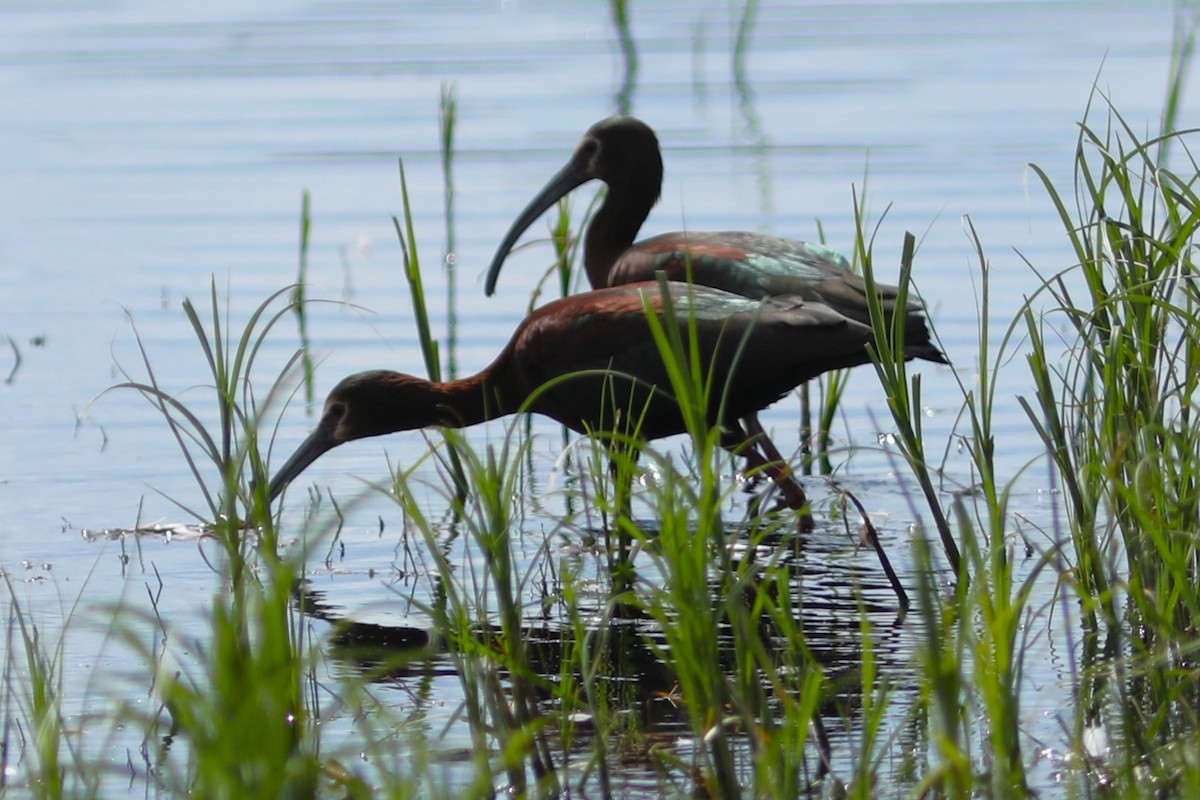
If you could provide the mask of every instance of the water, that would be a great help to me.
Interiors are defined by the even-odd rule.
[[[114,538],[82,534],[154,521],[185,523],[202,499],[170,436],[150,405],[129,391],[103,393],[127,371],[144,378],[129,313],[163,386],[173,393],[204,382],[208,375],[178,305],[187,296],[204,309],[211,279],[238,323],[270,293],[295,279],[301,192],[312,192],[311,296],[358,304],[314,306],[310,324],[320,397],[344,374],[372,366],[422,371],[391,215],[401,212],[396,159],[403,156],[433,310],[444,309],[444,283],[433,268],[444,256],[437,106],[441,85],[455,83],[459,106],[455,171],[462,371],[486,365],[523,315],[529,290],[550,256],[544,245],[510,257],[495,298],[482,297],[481,275],[511,218],[563,161],[587,126],[614,111],[624,71],[605,3],[161,3],[6,3],[0,10],[0,328],[0,409],[6,424],[0,456],[0,566],[14,578],[25,610],[51,631],[71,611],[98,624],[77,626],[67,641],[68,708],[81,713],[110,675],[137,669],[119,645],[97,645],[112,603],[138,603],[161,574],[163,607],[185,631],[214,589],[201,540],[191,535]],[[831,245],[851,248],[853,187],[866,188],[873,217],[886,213],[875,247],[884,279],[898,261],[904,231],[920,236],[915,279],[962,381],[974,381],[978,266],[961,218],[969,214],[992,260],[994,318],[1005,323],[1037,282],[1021,257],[1050,273],[1071,264],[1060,226],[1027,163],[1038,163],[1067,191],[1078,122],[1095,82],[1136,130],[1156,130],[1169,63],[1173,10],[1167,3],[1063,2],[760,4],[741,83],[731,68],[737,6],[671,1],[631,9],[640,63],[631,108],[659,131],[667,167],[663,198],[643,230],[744,229],[815,239],[818,218]],[[330,566],[315,558],[313,581],[340,608],[401,624],[408,617],[392,591],[408,579],[397,544],[395,506],[377,501],[349,518]],[[317,463],[304,478],[348,497],[392,463],[409,464],[427,450],[422,436],[409,434],[344,447]],[[911,516],[882,455],[862,452],[851,464],[845,481],[885,516],[883,534],[897,551]],[[1006,375],[997,424],[1001,473],[1012,476],[1041,452],[1013,398],[1030,390],[1019,358]],[[869,446],[886,422],[875,378],[861,369],[845,405],[843,441]],[[941,448],[961,400],[949,369],[924,368],[927,439]],[[1053,506],[1044,467],[1034,464],[1011,510],[1044,522]],[[293,326],[285,321],[261,354],[264,387],[298,345]],[[535,484],[545,487],[560,449],[557,430],[537,422]],[[786,453],[796,446],[795,401],[785,400],[763,418]],[[313,423],[299,402],[285,414],[275,457],[289,452]],[[469,432],[472,443],[499,442],[507,428],[498,422]],[[1044,686],[1057,682],[1062,658],[1033,663]],[[1051,710],[1033,704],[1034,728],[1058,736]],[[966,455],[949,451],[950,477],[968,483]],[[284,518],[298,527],[304,491],[292,491]],[[451,699],[457,684],[443,674],[435,694]],[[858,553],[846,568],[873,569],[873,558]],[[1197,104],[1191,90],[1181,128]],[[204,389],[185,395],[205,406]]]

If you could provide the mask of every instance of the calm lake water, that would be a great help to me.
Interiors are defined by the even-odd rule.
[[[423,372],[391,216],[402,211],[396,158],[403,157],[437,334],[445,331],[444,228],[438,125],[438,93],[452,83],[459,99],[455,170],[460,374],[488,364],[524,313],[530,289],[550,257],[545,245],[512,256],[494,298],[483,297],[481,275],[509,222],[568,155],[587,126],[617,110],[624,69],[606,2],[506,2],[64,2],[0,3],[0,388],[0,561],[25,609],[53,639],[65,614],[76,616],[65,643],[66,706],[83,728],[121,695],[146,703],[146,689],[127,680],[144,666],[104,635],[113,602],[145,607],[146,587],[163,582],[160,609],[184,632],[197,622],[216,586],[196,536],[106,536],[141,523],[189,523],[203,500],[157,412],[132,391],[103,392],[127,372],[143,379],[134,325],[164,389],[178,393],[210,379],[179,304],[190,297],[203,309],[214,278],[235,328],[269,293],[295,280],[301,193],[312,193],[311,297],[353,302],[314,306],[309,322],[319,398],[344,374],[371,366]],[[1003,326],[1038,281],[1023,260],[1050,274],[1072,263],[1060,224],[1028,164],[1040,164],[1068,194],[1078,123],[1096,84],[1136,131],[1157,131],[1173,33],[1173,5],[1106,2],[760,3],[740,83],[732,67],[740,3],[671,1],[631,4],[640,67],[629,95],[630,109],[658,130],[668,170],[662,199],[643,231],[748,229],[807,239],[820,236],[849,253],[853,228],[852,188],[867,186],[870,214],[885,217],[876,242],[876,266],[885,281],[894,273],[905,231],[920,236],[915,278],[960,381],[974,384],[979,268],[962,219],[969,214],[992,261],[993,318]],[[387,501],[372,499],[348,516],[336,559],[314,558],[312,583],[334,606],[381,622],[423,624],[402,596],[399,511]],[[870,450],[889,425],[875,376],[863,368],[851,384],[840,439],[861,448],[841,476],[880,517],[885,542],[903,560],[911,516],[884,454]],[[423,436],[407,434],[349,445],[320,460],[290,494],[283,520],[299,533],[307,484],[347,497],[427,452]],[[1014,513],[1044,524],[1055,507],[1040,450],[1014,397],[1031,392],[1019,357],[1007,372],[997,423],[1002,474],[1012,476],[1033,462],[1011,504]],[[968,462],[950,439],[961,397],[951,369],[923,367],[927,440],[953,480],[969,484]],[[1061,645],[1048,635],[1034,645],[1030,682],[1029,726],[1052,749],[1063,745],[1055,714],[1064,691]],[[281,323],[259,357],[263,390],[298,346],[295,324]],[[816,569],[826,553],[839,559],[830,571],[875,569],[873,556],[853,553],[835,531],[805,556]],[[562,446],[557,427],[537,421],[535,487],[555,487],[551,467]],[[275,446],[277,464],[315,422],[299,401],[284,413]],[[763,417],[785,453],[797,448],[796,401],[787,398]],[[122,764],[130,744],[104,730],[88,746]],[[458,680],[441,671],[430,693],[436,702],[456,703]],[[472,429],[470,442],[501,441],[510,422]],[[1180,128],[1193,124],[1195,89],[1186,96]],[[827,493],[815,478],[807,484],[818,503]],[[203,387],[184,396],[211,408]],[[411,702],[401,680],[394,701]],[[576,194],[581,210],[594,186]]]

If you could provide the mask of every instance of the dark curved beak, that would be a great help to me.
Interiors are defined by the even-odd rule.
[[[527,206],[510,228],[498,249],[488,270],[485,285],[485,292],[488,297],[493,294],[502,264],[520,236],[544,213],[560,199],[572,190],[593,177],[588,171],[586,158],[577,153],[546,185]]]
[[[273,502],[289,483],[297,477],[320,456],[340,443],[334,439],[335,424],[328,424],[324,418],[315,430],[305,439],[294,453],[277,472],[269,484],[269,502]]]

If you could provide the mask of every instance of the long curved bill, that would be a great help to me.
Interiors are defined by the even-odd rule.
[[[544,213],[562,197],[591,178],[587,170],[587,159],[577,153],[546,185],[525,208],[510,228],[496,252],[487,274],[485,285],[486,296],[491,296],[494,292],[502,264],[520,236]]]
[[[317,428],[305,439],[294,453],[276,473],[269,485],[269,502],[273,502],[288,484],[298,476],[319,457],[340,443],[333,437],[337,425],[328,423],[327,419],[323,419]]]

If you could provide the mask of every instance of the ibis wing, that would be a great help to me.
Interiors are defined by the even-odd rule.
[[[653,279],[656,273],[663,272],[673,281],[685,281],[721,289],[755,299],[788,295],[822,303],[854,321],[869,324],[869,306],[865,280],[850,270],[847,260],[838,252],[824,245],[745,232],[717,232],[713,233],[671,233],[642,241],[621,255],[609,273],[609,285],[617,285]],[[921,303],[914,296],[907,300],[906,337],[913,342],[928,343],[929,339]],[[875,284],[887,319],[895,313],[899,289],[895,285]]]
[[[643,283],[585,293],[560,300],[534,313],[519,332],[516,366],[535,401],[533,407],[579,430],[606,426],[617,416],[643,418],[642,435],[651,438],[683,431],[683,421],[672,395],[670,379],[646,316],[646,307],[665,322],[663,298],[657,285]],[[758,301],[703,286],[670,283],[669,293],[681,339],[689,349],[693,338],[710,388],[709,411],[711,420],[744,416],[767,406],[800,383],[829,369],[865,363],[870,329],[821,304],[793,296]]]
[[[796,294],[814,299],[809,293],[822,283],[853,277],[845,258],[832,249],[821,245],[744,232],[684,233],[666,234],[639,242],[620,256],[609,275],[609,285],[615,285],[653,279],[655,272],[662,271],[672,280],[693,282],[754,298],[780,294]]]

